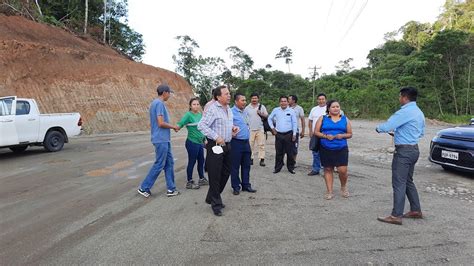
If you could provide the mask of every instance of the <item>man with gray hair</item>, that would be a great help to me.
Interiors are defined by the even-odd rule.
[[[232,135],[238,131],[238,128],[233,127],[233,115],[229,105],[231,97],[228,86],[223,85],[216,88],[213,95],[215,102],[211,104],[198,124],[198,129],[207,137],[207,143],[206,147],[207,151],[206,161],[209,180],[209,188],[205,202],[211,205],[213,212],[216,216],[222,216],[222,210],[225,206],[222,201],[221,194],[226,185],[230,174],[231,164],[231,143]]]

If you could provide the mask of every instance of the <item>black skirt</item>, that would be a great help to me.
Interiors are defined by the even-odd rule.
[[[339,150],[332,150],[326,149],[322,146],[320,146],[320,150],[319,150],[321,162],[322,166],[327,167],[347,166],[348,164],[348,155],[349,151],[347,146]]]

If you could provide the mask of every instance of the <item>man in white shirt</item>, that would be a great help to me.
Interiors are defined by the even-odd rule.
[[[268,114],[267,110],[264,105],[260,104],[259,99],[259,93],[252,93],[250,96],[251,102],[245,109],[245,111],[248,115],[249,119],[250,135],[250,144],[252,152],[251,161],[251,165],[253,165],[253,161],[256,154],[255,143],[257,141],[258,148],[259,166],[265,166],[264,157],[265,159],[265,142],[266,140],[262,118],[267,118]]]
[[[295,162],[296,160],[297,155],[298,151],[299,139],[304,137],[305,127],[305,122],[304,109],[300,106],[297,103],[298,99],[296,95],[290,95],[288,99],[289,101],[289,106],[295,111],[298,122],[296,123],[298,124],[295,144],[294,149],[294,153],[293,151]]]
[[[321,116],[325,115],[327,111],[326,100],[326,96],[324,93],[320,93],[319,95],[318,93],[317,99],[318,105],[312,108],[308,118],[308,125],[310,139],[313,136],[315,128],[316,123]],[[312,151],[313,157],[312,169],[310,173],[307,174],[310,176],[319,175],[319,174],[321,167],[320,157],[319,152]]]

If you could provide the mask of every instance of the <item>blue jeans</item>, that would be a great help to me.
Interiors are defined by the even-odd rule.
[[[320,156],[319,152],[312,151],[313,158],[312,167],[312,171],[320,173],[321,165]]]
[[[394,203],[392,213],[391,215],[397,217],[402,217],[405,205],[405,194],[408,199],[410,204],[410,211],[421,211],[418,193],[415,185],[413,179],[414,168],[419,156],[418,145],[397,145],[395,151],[392,163],[392,177],[393,197]]]
[[[232,139],[231,144],[231,162],[232,160],[231,169],[231,183],[233,190],[240,191],[242,185],[242,189],[250,188],[251,186],[249,179],[251,158],[251,154],[252,154],[249,142],[249,140],[244,140]],[[241,180],[239,175],[239,171],[241,171]]]
[[[148,174],[143,181],[140,187],[141,190],[148,191],[152,188],[161,171],[164,169],[165,173],[165,179],[168,191],[174,191],[176,188],[174,181],[174,161],[171,149],[171,145],[170,141],[165,143],[154,143],[156,160],[150,169]]]
[[[187,180],[188,182],[193,180],[192,178],[194,166],[197,160],[198,163],[197,168],[199,178],[204,178],[204,145],[202,144],[195,143],[187,139],[185,143],[185,147],[187,151],[188,155],[187,176]]]

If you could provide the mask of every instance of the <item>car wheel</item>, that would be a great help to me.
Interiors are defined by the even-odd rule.
[[[65,139],[64,135],[61,132],[57,131],[51,131],[46,134],[43,144],[45,149],[50,152],[56,152],[62,149],[64,145]]]
[[[25,151],[27,149],[28,145],[24,145],[20,146],[10,147],[10,150],[14,152],[15,153],[21,153]]]
[[[441,165],[443,169],[448,171],[452,170],[452,168],[448,166],[444,165]]]

